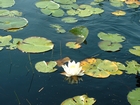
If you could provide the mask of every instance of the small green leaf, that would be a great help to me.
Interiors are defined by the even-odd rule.
[[[0,6],[1,8],[5,8],[13,6],[15,4],[15,0],[0,0]]]
[[[77,49],[81,47],[81,45],[75,42],[68,42],[67,41],[66,46],[70,48]]]
[[[66,18],[62,18],[61,22],[62,21],[66,23],[74,23],[78,21],[75,17],[64,17]]]
[[[79,96],[75,96],[71,98],[69,98],[65,100],[60,104],[62,105],[92,105],[97,101],[93,98],[90,98],[86,95],[83,95]]]
[[[57,64],[56,61],[51,61],[47,63],[44,61],[39,61],[41,62],[37,62],[35,65],[36,70],[39,72],[45,73],[49,73],[53,72],[57,70],[58,69],[54,68]]]
[[[140,56],[140,46],[133,46],[133,49],[129,49],[129,52],[137,56]]]
[[[135,88],[135,90],[130,91],[127,96],[127,98],[128,102],[132,105],[139,105],[140,103],[140,88]]]

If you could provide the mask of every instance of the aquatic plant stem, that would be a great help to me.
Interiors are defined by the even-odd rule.
[[[9,53],[10,64],[9,73],[10,75],[12,67],[13,63],[12,64],[11,54]]]
[[[14,93],[17,99],[18,103],[18,105],[20,105],[21,104],[17,94],[14,90]]]
[[[31,105],[31,104],[27,98],[26,100],[29,105]]]
[[[34,73],[33,73],[30,84],[28,89],[28,93],[30,91],[32,84],[34,76]]]
[[[62,51],[61,40],[60,43],[60,58],[62,58]]]
[[[29,58],[30,65],[32,69],[33,74],[34,73],[34,69],[31,61],[30,52],[28,55],[28,60]]]

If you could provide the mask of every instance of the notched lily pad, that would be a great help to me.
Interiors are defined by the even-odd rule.
[[[114,12],[112,12],[113,15],[118,16],[123,16],[127,13],[124,11],[118,10]]]
[[[20,17],[11,17],[5,16],[7,17],[0,17],[0,29],[6,30],[15,29],[21,28],[27,25],[28,23],[27,19]]]
[[[54,46],[55,45],[51,42],[52,41],[45,38],[41,37],[30,37],[25,39],[20,43],[18,45],[18,49],[22,51],[22,52],[31,53],[38,53],[47,51],[51,50]]]
[[[112,52],[120,50],[121,47],[122,49],[122,45],[119,43],[114,42],[114,43],[110,41],[100,41],[98,44],[98,45],[102,50],[107,51],[112,51]]]
[[[45,73],[49,73],[53,72],[57,70],[58,69],[54,68],[57,64],[56,61],[51,61],[47,63],[44,61],[39,61],[41,62],[37,62],[35,65],[36,70],[39,72]]]
[[[62,21],[66,23],[76,23],[78,20],[74,17],[64,17],[66,18],[62,18],[61,22]]]
[[[87,27],[83,26],[78,26],[76,27],[75,27],[70,30],[69,31],[69,32],[78,37],[77,42],[77,43],[81,44],[80,43],[84,42],[88,35],[89,31]]]
[[[133,49],[129,49],[129,52],[137,56],[140,56],[140,46],[133,46]]]
[[[13,6],[15,4],[15,0],[0,0],[0,6],[1,8],[5,8]]]
[[[98,32],[98,37],[102,40],[104,40],[114,42],[121,42],[125,41],[125,37],[121,35],[116,33],[116,34],[107,33],[101,32],[99,34]]]
[[[75,96],[71,98],[69,98],[65,100],[60,104],[62,105],[92,105],[97,101],[93,98],[90,98],[86,95],[83,95],[79,96]]]
[[[140,64],[134,60],[130,61],[126,61],[126,65],[127,65],[125,70],[127,74],[135,74],[140,73]]]
[[[10,35],[6,35],[8,36],[0,36],[0,45],[1,47],[4,46],[2,47],[9,45],[10,45],[10,40],[11,42],[12,36]]]
[[[81,45],[75,42],[68,42],[67,41],[66,46],[73,49],[77,49],[81,47]]]
[[[132,105],[139,105],[140,103],[140,88],[135,88],[135,90],[130,91],[127,96],[127,98],[128,102]]]

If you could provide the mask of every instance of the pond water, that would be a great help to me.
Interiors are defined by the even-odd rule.
[[[90,97],[94,97],[97,101],[94,105],[129,105],[127,100],[127,96],[128,92],[136,88],[136,80],[135,75],[130,75],[126,74],[111,76],[105,79],[101,79],[90,77],[85,75],[82,77],[83,81],[81,81],[77,84],[70,84],[66,81],[64,76],[59,74],[64,71],[61,67],[56,72],[48,74],[38,72],[34,69],[32,71],[31,64],[32,62],[33,68],[35,63],[44,60],[46,61],[55,60],[68,56],[69,57],[77,62],[87,58],[94,57],[102,59],[106,59],[123,63],[126,61],[135,60],[140,63],[139,57],[133,55],[128,51],[132,46],[139,45],[140,33],[139,34],[140,25],[139,21],[140,17],[139,13],[140,9],[132,9],[125,7],[119,8],[126,11],[127,13],[125,16],[119,17],[112,15],[111,12],[116,10],[116,8],[109,5],[108,1],[104,2],[103,9],[106,11],[100,15],[96,15],[86,18],[79,18],[79,21],[77,23],[69,24],[63,22],[58,18],[53,17],[42,14],[38,8],[36,8],[35,4],[38,0],[15,0],[16,2],[14,6],[7,9],[12,10],[17,10],[22,12],[24,17],[29,21],[28,25],[22,30],[15,32],[9,32],[0,30],[0,35],[11,35],[15,38],[21,38],[23,39],[32,36],[39,36],[47,38],[53,41],[55,45],[53,52],[49,51],[44,53],[36,54],[30,54],[24,53],[18,50],[2,50],[0,53],[1,58],[0,63],[0,105],[48,105],[60,105],[65,99],[79,95],[87,94]],[[65,46],[66,42],[71,40],[68,32],[62,34],[58,34],[54,29],[50,27],[50,24],[59,24],[65,28],[66,30],[70,30],[72,27],[80,25],[85,26],[89,29],[89,34],[86,40],[87,44],[83,43],[81,48],[76,50],[70,49]],[[98,46],[98,42],[101,40],[96,36],[100,31],[108,33],[118,33],[122,35],[126,38],[126,42],[122,42],[123,47],[120,51],[114,52],[108,52],[102,51]],[[83,1],[77,0],[79,4],[80,3],[89,3],[94,0]],[[29,56],[31,57],[31,63],[29,60]],[[42,87],[44,89],[39,92]]]

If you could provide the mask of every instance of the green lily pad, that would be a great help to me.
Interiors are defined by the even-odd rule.
[[[63,18],[60,20],[66,23],[76,23],[78,20],[74,17],[66,17],[64,18]]]
[[[51,15],[55,17],[62,17],[63,16],[65,12],[61,9],[52,9],[44,8],[46,9],[41,9],[41,12],[45,14],[46,15]]]
[[[104,12],[104,10],[100,8],[94,8],[92,10],[94,15],[95,14],[100,14]]]
[[[20,44],[23,40],[24,39],[17,38],[13,38],[13,43],[10,43],[10,46],[5,49],[8,49],[13,50],[17,48],[18,44]]]
[[[5,16],[9,15],[9,10],[5,9],[0,9],[0,16]]]
[[[123,1],[117,0],[110,0],[110,4],[115,7],[120,7],[124,6]]]
[[[54,68],[57,64],[56,61],[51,61],[47,63],[44,61],[39,61],[41,62],[37,62],[35,65],[36,70],[39,72],[45,73],[49,73],[53,72],[57,70],[58,69]]]
[[[69,9],[71,10],[67,10],[67,14],[71,16],[73,16],[79,13],[75,10],[73,9]]]
[[[92,105],[97,101],[93,98],[90,98],[86,95],[83,95],[79,96],[75,96],[71,98],[69,98],[65,100],[60,104],[62,105]]]
[[[62,4],[72,4],[77,1],[75,0],[54,0],[54,1],[59,3]]]
[[[13,6],[15,4],[15,0],[0,0],[0,6],[1,8],[5,8]]]
[[[70,4],[68,5],[61,5],[61,8],[66,9],[78,9],[79,8],[78,4]]]
[[[134,3],[132,4],[128,4],[127,7],[132,8],[138,8],[140,6]]]
[[[58,24],[50,24],[50,25],[53,29],[54,27],[58,34],[59,33],[65,33],[66,31],[66,30],[62,28],[63,27]]]
[[[122,45],[120,43],[108,41],[102,41],[98,43],[98,45],[100,48],[101,49],[105,51],[112,51],[112,52],[120,50],[121,47],[122,49]]]
[[[27,25],[28,23],[28,22],[25,18],[19,17],[0,17],[0,29],[6,30],[14,28],[21,28]]]
[[[4,46],[10,45],[10,40],[11,42],[12,36],[10,35],[6,35],[8,36],[0,36],[0,45],[1,47]]]
[[[133,46],[133,49],[129,49],[129,52],[137,56],[140,56],[140,46]]]
[[[75,42],[68,42],[67,41],[66,46],[70,48],[77,49],[81,47],[81,45]]]
[[[126,61],[126,65],[127,65],[125,70],[127,74],[135,74],[140,73],[140,64],[138,63],[134,60],[130,61]]]
[[[69,32],[78,37],[79,39],[78,38],[78,43],[80,43],[84,42],[88,35],[89,31],[87,27],[83,26],[78,26],[73,28],[69,31]]]
[[[40,1],[35,4],[37,6],[35,7],[42,8],[55,9],[59,9],[60,5],[56,3],[53,1]]]
[[[125,39],[125,37],[120,35],[121,34],[116,34],[118,33],[114,34],[108,33],[107,34],[103,32],[99,32],[101,33],[98,33],[98,37],[102,40],[104,40],[114,42],[123,42]]]
[[[18,45],[18,49],[22,51],[22,52],[31,53],[38,53],[47,51],[51,50],[54,46],[55,45],[51,42],[52,41],[45,38],[41,37],[30,37],[25,39],[20,43]]]
[[[140,88],[135,88],[135,90],[130,91],[127,96],[127,98],[128,102],[132,105],[139,105],[140,103]]]

